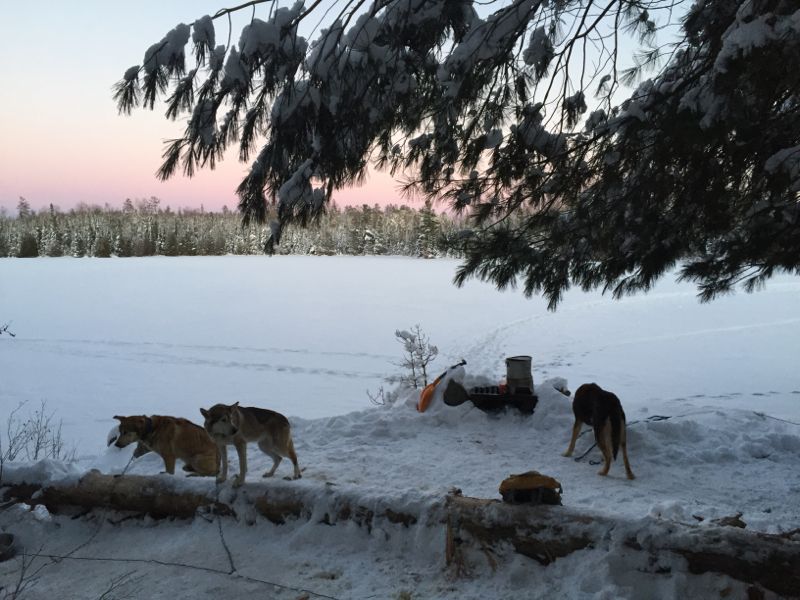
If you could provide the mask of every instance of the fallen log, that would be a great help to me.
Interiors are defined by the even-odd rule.
[[[610,552],[643,552],[650,555],[654,573],[665,572],[656,558],[666,553],[683,557],[689,573],[719,573],[786,597],[800,597],[800,541],[797,536],[773,535],[717,525],[690,525],[650,518],[633,521],[577,511],[564,506],[518,505],[451,494],[442,502],[433,502],[415,509],[389,507],[384,499],[366,506],[362,499],[332,490],[321,496],[317,488],[275,481],[268,484],[247,484],[242,494],[225,487],[224,500],[217,497],[218,488],[212,485],[202,491],[178,478],[131,475],[117,476],[91,471],[76,481],[53,482],[46,485],[23,483],[2,487],[4,500],[43,505],[56,514],[72,510],[102,508],[161,517],[190,518],[199,513],[210,513],[238,518],[237,511],[247,504],[273,523],[281,524],[294,519],[313,519],[333,527],[340,522],[353,522],[370,532],[379,521],[406,528],[414,526],[445,527],[445,561],[459,572],[469,572],[470,550],[480,551],[493,569],[504,547],[544,565],[585,549],[601,547]]]
[[[237,492],[227,493],[225,501],[216,496],[216,487],[202,491],[187,490],[179,478],[132,475],[107,475],[93,469],[76,481],[52,482],[47,485],[32,483],[18,483],[3,487],[3,500],[13,502],[24,502],[31,505],[44,505],[53,515],[76,509],[105,508],[123,512],[147,514],[155,518],[190,518],[201,512],[236,517],[237,502],[251,503],[257,512],[275,524],[283,524],[292,519],[311,519],[315,512],[319,498],[316,490],[299,490],[293,484],[251,485],[240,488],[246,491],[245,498],[239,501]],[[327,510],[323,512],[319,522],[331,525],[341,521],[352,521],[371,532],[374,521],[384,519],[388,522],[408,527],[418,522],[419,516],[391,508],[363,506],[343,495],[328,494]]]
[[[55,482],[47,486],[25,483],[5,487],[4,500],[14,499],[33,505],[43,504],[51,513],[57,514],[71,508],[93,509],[98,508],[110,508],[118,511],[148,514],[156,518],[172,517],[185,518],[193,517],[198,511],[225,514],[234,514],[230,507],[204,494],[180,489],[164,478],[134,475],[106,475],[92,469],[76,482]]]
[[[623,550],[648,553],[653,558],[671,552],[685,559],[688,571],[694,574],[719,573],[740,581],[766,589],[785,597],[800,597],[800,541],[777,535],[749,531],[736,527],[690,525],[650,518],[629,522],[605,516],[580,513],[564,507],[540,505],[536,506],[509,505],[496,500],[485,500],[454,495],[448,497],[445,508],[446,518],[446,561],[459,572],[469,572],[466,550],[477,549],[485,554],[491,567],[496,561],[489,552],[504,544],[510,545],[515,552],[547,565],[576,551],[608,544],[608,551]],[[657,560],[651,560],[654,573],[664,573]]]

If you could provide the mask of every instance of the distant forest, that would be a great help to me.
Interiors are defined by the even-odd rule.
[[[20,199],[16,218],[0,211],[0,257],[83,256],[97,257],[227,255],[262,254],[270,229],[263,226],[242,227],[240,215],[225,208],[222,212],[163,208],[158,198],[126,200],[122,208],[83,206],[64,212],[52,207],[35,213],[25,199]],[[424,207],[390,206],[332,207],[314,224],[306,228],[293,227],[284,231],[277,252],[283,254],[403,255],[431,258],[439,256],[462,257],[459,241],[464,226],[464,220],[446,213],[437,214],[428,202]]]

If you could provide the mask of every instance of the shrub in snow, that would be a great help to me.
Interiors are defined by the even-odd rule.
[[[41,401],[39,407],[23,418],[18,414],[25,404],[21,403],[10,412],[5,428],[5,440],[0,435],[0,463],[22,459],[30,461],[37,461],[45,458],[65,461],[74,459],[74,450],[67,449],[65,441],[62,436],[62,421],[55,422],[55,413],[47,411],[47,401]]]
[[[397,330],[394,335],[402,345],[404,351],[403,360],[397,365],[407,370],[404,374],[395,379],[399,382],[410,386],[415,389],[426,386],[428,382],[427,366],[438,356],[438,348],[430,343],[428,336],[422,332],[420,327],[417,323],[410,331],[404,330]]]

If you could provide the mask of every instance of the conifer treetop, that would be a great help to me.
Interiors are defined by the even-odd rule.
[[[237,189],[243,221],[266,222],[268,202],[278,204],[266,250],[271,251],[288,223],[305,224],[322,214],[334,191],[362,182],[369,165],[407,176],[406,191],[469,213],[473,229],[464,239],[466,258],[455,277],[458,284],[475,275],[503,288],[520,284],[525,294],[544,293],[553,309],[571,285],[608,290],[616,296],[649,289],[664,272],[679,266],[681,277],[697,282],[701,299],[710,299],[742,282],[750,291],[779,270],[800,274],[800,68],[800,9],[790,0],[739,0],[690,3],[679,0],[388,0],[296,3],[284,7],[271,0],[255,0],[176,26],[146,51],[142,64],[128,69],[116,86],[115,97],[121,114],[165,100],[167,118],[186,118],[184,136],[167,142],[159,178],[213,167],[231,145],[251,168]],[[217,29],[233,12],[253,10],[235,42],[218,43]],[[307,40],[302,33],[311,21],[320,23]],[[191,38],[192,64],[188,70],[186,54]]]

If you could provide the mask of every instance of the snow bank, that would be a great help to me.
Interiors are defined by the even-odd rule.
[[[75,483],[87,470],[74,462],[68,463],[50,459],[44,459],[36,462],[4,462],[2,474],[2,485],[13,485],[25,483],[45,484],[56,483]]]
[[[660,415],[628,414],[629,453],[637,481],[626,481],[621,463],[613,463],[609,478],[598,478],[600,454],[587,427],[580,438],[574,455],[582,460],[563,459],[573,421],[570,399],[558,390],[567,387],[564,378],[552,378],[534,386],[539,400],[534,414],[528,417],[511,408],[498,414],[486,414],[469,403],[450,408],[437,399],[425,414],[415,411],[417,392],[397,390],[393,404],[329,418],[308,420],[292,419],[295,443],[304,475],[301,481],[288,483],[261,479],[260,474],[268,470],[272,461],[253,447],[249,450],[247,488],[255,494],[277,485],[283,493],[296,487],[306,497],[317,495],[320,515],[331,510],[331,503],[343,498],[378,512],[390,507],[421,515],[434,511],[451,489],[459,488],[468,496],[498,498],[498,483],[509,474],[534,469],[556,477],[564,487],[564,506],[633,519],[654,515],[690,523],[742,512],[749,527],[772,532],[800,527],[800,508],[783,500],[800,491],[795,467],[800,459],[800,426],[748,411],[690,408],[685,414]],[[75,478],[90,468],[109,473],[156,474],[164,470],[163,462],[154,452],[132,461],[133,445],[121,450],[112,446],[100,455],[67,466],[51,461],[7,467],[8,481],[38,483]],[[171,478],[171,487],[213,494],[216,487],[211,479],[177,477]],[[486,378],[464,378],[467,387]],[[228,452],[235,473],[235,452]],[[289,474],[283,464],[276,475]]]

